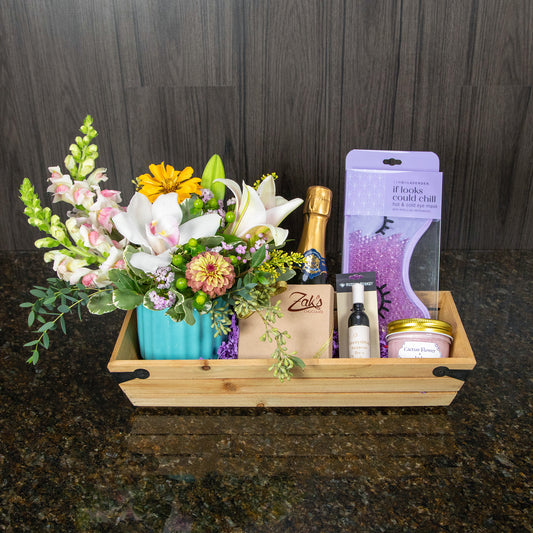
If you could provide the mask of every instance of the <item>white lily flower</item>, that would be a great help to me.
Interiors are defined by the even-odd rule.
[[[276,246],[283,245],[288,235],[288,230],[278,227],[281,222],[293,211],[303,203],[302,199],[296,198],[289,201],[275,194],[275,186],[274,179],[270,174],[262,182],[256,190],[243,182],[242,190],[235,181],[228,179],[215,180],[225,184],[233,193],[236,200],[235,221],[227,227],[226,232],[244,239],[247,234],[251,236],[260,233],[269,233]]]
[[[115,215],[112,219],[117,230],[132,243],[141,246],[141,250],[130,257],[131,265],[148,273],[154,273],[160,266],[168,266],[171,261],[171,251],[175,246],[187,243],[190,238],[201,238],[215,235],[220,225],[221,217],[217,214],[210,214],[199,216],[181,224],[183,216],[178,200],[178,193],[170,193],[159,196],[152,204],[146,196],[140,193],[135,193],[126,211]]]

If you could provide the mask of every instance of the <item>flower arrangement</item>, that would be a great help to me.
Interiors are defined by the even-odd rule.
[[[48,190],[53,196],[53,202],[65,202],[72,207],[64,223],[47,207],[43,207],[29,179],[25,178],[20,190],[29,224],[50,235],[35,241],[36,247],[49,249],[44,255],[45,262],[52,262],[58,278],[49,278],[47,287],[36,286],[30,292],[36,301],[20,304],[29,309],[28,323],[30,327],[37,321],[36,339],[25,344],[32,352],[28,362],[37,364],[40,350],[49,348],[49,332],[59,327],[66,333],[64,315],[85,305],[92,314],[104,314],[116,309],[129,310],[141,305],[153,310],[162,310],[176,322],[195,323],[194,310],[201,314],[212,313],[214,336],[223,335],[235,329],[235,320],[257,311],[265,323],[265,334],[260,338],[274,343],[272,372],[282,381],[291,378],[293,365],[303,366],[303,362],[286,348],[287,331],[279,331],[274,323],[281,314],[279,304],[271,304],[271,296],[281,292],[303,262],[302,255],[282,251],[289,231],[278,226],[284,218],[302,203],[301,199],[287,200],[275,194],[275,174],[264,175],[251,186],[226,179],[221,159],[215,154],[208,162],[201,178],[195,177],[191,167],[179,171],[163,163],[149,167],[151,173],[139,176],[134,182],[136,190],[127,207],[122,206],[121,192],[102,187],[107,180],[106,169],[95,166],[99,151],[93,141],[98,134],[92,125],[92,118],[87,116],[64,162],[68,174],[63,174],[59,166],[49,168],[50,173]],[[225,201],[226,187],[234,196]]]

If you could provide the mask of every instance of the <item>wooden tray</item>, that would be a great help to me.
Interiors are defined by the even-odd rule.
[[[305,359],[305,370],[295,369],[293,378],[289,382],[281,383],[267,370],[272,363],[270,359],[201,360],[142,360],[139,355],[135,311],[128,311],[107,367],[118,380],[121,388],[133,404],[139,406],[251,407],[366,406],[427,406],[450,405],[476,362],[450,291],[440,291],[439,296],[439,318],[453,325],[454,339],[449,358],[423,359]]]

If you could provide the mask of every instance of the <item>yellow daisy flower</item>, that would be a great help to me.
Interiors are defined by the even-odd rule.
[[[143,194],[153,203],[160,195],[172,192],[176,192],[180,203],[184,200],[191,197],[191,194],[201,194],[201,178],[193,177],[193,169],[189,166],[180,171],[175,170],[171,165],[165,165],[163,161],[160,165],[151,164],[149,168],[153,175],[144,174],[138,177],[135,181],[138,191]]]

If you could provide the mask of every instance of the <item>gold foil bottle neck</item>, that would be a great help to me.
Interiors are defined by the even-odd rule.
[[[303,210],[303,214],[318,214],[329,218],[331,211],[332,192],[329,188],[321,186],[313,186],[308,188]]]

